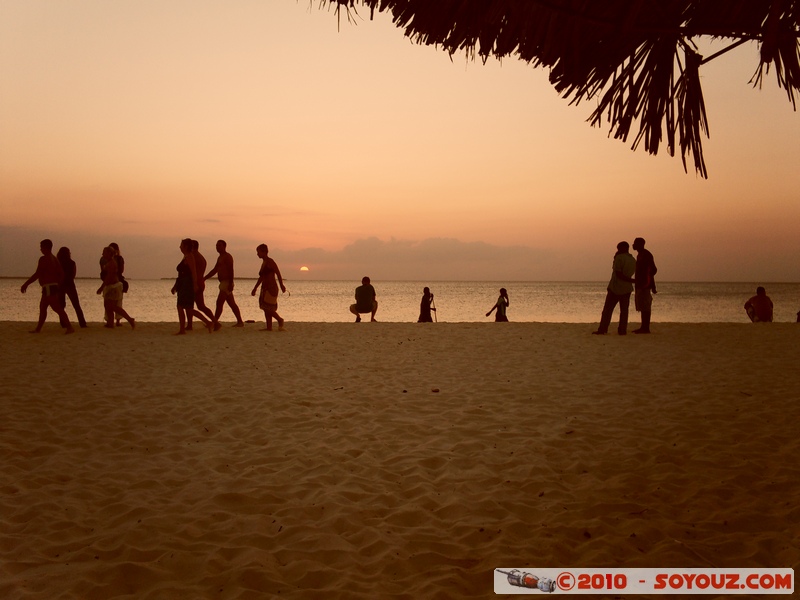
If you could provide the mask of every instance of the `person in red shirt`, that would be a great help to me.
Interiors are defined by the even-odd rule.
[[[40,241],[40,250],[43,256],[39,259],[36,272],[21,286],[21,292],[25,294],[29,285],[38,280],[42,290],[42,295],[39,307],[39,318],[36,328],[30,333],[40,333],[47,316],[47,308],[50,307],[59,317],[66,330],[65,334],[73,334],[74,330],[60,302],[60,288],[64,280],[64,273],[60,262],[52,252],[53,242],[48,239]]]

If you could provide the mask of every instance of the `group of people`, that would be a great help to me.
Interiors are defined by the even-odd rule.
[[[180,247],[183,257],[176,267],[177,278],[170,292],[177,297],[179,330],[175,335],[182,335],[192,328],[194,318],[200,320],[210,333],[221,328],[219,320],[226,303],[236,318],[236,328],[245,326],[240,310],[233,296],[235,276],[233,259],[224,240],[219,240],[215,245],[219,255],[214,267],[206,274],[207,262],[199,250],[199,241],[187,238],[180,241]],[[49,307],[55,312],[67,333],[75,332],[65,312],[67,296],[72,303],[82,328],[87,326],[75,286],[76,266],[67,247],[61,248],[55,257],[52,252],[53,242],[46,238],[40,244],[41,253],[36,272],[22,285],[21,292],[25,293],[30,284],[38,280],[42,289],[38,323],[32,334],[41,331]],[[123,308],[123,296],[130,286],[124,276],[125,262],[116,243],[112,243],[103,249],[100,261],[100,286],[96,293],[103,296],[106,327],[114,329],[124,318],[134,329],[136,322]],[[265,315],[267,331],[271,331],[273,318],[277,323],[279,331],[284,331],[284,320],[277,312],[278,285],[282,293],[286,291],[279,268],[269,256],[267,244],[260,244],[256,250],[262,264],[258,279],[252,291],[254,297],[260,286],[259,305]],[[204,302],[205,281],[215,276],[219,281],[219,289],[214,313]]]
[[[182,335],[192,328],[192,320],[195,316],[212,332],[221,329],[219,321],[226,303],[236,318],[235,328],[244,326],[240,310],[234,298],[235,273],[233,256],[227,251],[227,243],[223,240],[217,240],[216,249],[219,255],[215,266],[206,274],[207,261],[199,251],[199,241],[186,238],[181,241],[180,247],[183,257],[176,268],[178,274],[171,293],[177,296],[177,308],[179,323],[179,330],[175,335]],[[260,286],[259,307],[264,311],[266,323],[265,331],[273,331],[273,319],[277,322],[279,331],[284,331],[284,319],[277,313],[278,285],[284,294],[286,290],[279,268],[274,260],[269,257],[267,244],[260,244],[256,250],[256,255],[263,260],[258,279],[251,293],[255,297]],[[214,313],[207,307],[204,300],[205,281],[215,276],[218,280],[218,292]]]
[[[370,314],[371,323],[376,321],[375,315],[378,309],[377,295],[369,277],[365,276],[362,280],[362,284],[355,289],[355,303],[351,304],[349,308],[350,312],[355,315],[355,322],[361,322],[361,314]],[[420,305],[420,312],[417,323],[434,322],[436,311],[434,296],[431,292],[429,287],[424,287]],[[486,313],[487,318],[496,310],[495,322],[508,322],[505,309],[510,305],[506,288],[501,288],[499,298],[490,311]]]
[[[186,238],[179,243],[183,257],[176,267],[177,277],[171,293],[177,296],[179,330],[175,335],[182,335],[192,328],[193,318],[199,319],[211,333],[222,328],[219,321],[226,303],[236,318],[235,328],[244,326],[240,310],[234,298],[234,261],[224,240],[217,241],[216,248],[219,255],[214,267],[206,274],[207,261],[199,251],[199,241]],[[632,257],[628,242],[619,242],[612,263],[612,273],[598,328],[593,334],[602,335],[607,334],[615,307],[621,307],[617,334],[626,335],[631,294],[634,294],[635,309],[641,313],[641,326],[632,332],[636,334],[650,334],[652,297],[657,291],[655,281],[657,269],[652,253],[645,248],[645,239],[637,237],[632,245],[638,256]],[[72,304],[81,327],[87,326],[75,285],[76,267],[68,247],[63,247],[54,256],[52,240],[46,239],[40,242],[41,257],[38,262],[36,272],[20,287],[23,294],[33,282],[38,280],[42,290],[38,322],[32,334],[41,331],[49,308],[55,311],[66,334],[75,332],[65,311],[67,297]],[[123,298],[128,289],[128,283],[124,276],[125,263],[117,243],[112,243],[103,249],[100,264],[101,284],[96,293],[103,296],[106,328],[115,328],[124,318],[133,329],[137,322],[123,309]],[[260,243],[255,252],[262,261],[257,280],[251,292],[252,297],[258,294],[259,306],[264,313],[266,326],[263,331],[273,331],[273,320],[277,323],[279,331],[285,331],[285,321],[277,312],[279,291],[286,294],[286,288],[278,265],[269,255],[268,245]],[[378,309],[377,293],[366,275],[355,291],[355,302],[348,307],[358,323],[362,314],[369,314],[373,323]],[[763,287],[759,286],[755,295],[743,307],[752,322],[772,322],[774,305]],[[496,302],[485,316],[495,313],[495,322],[508,322],[509,297],[506,288],[501,288]],[[418,322],[433,322],[436,316],[434,297],[429,288],[424,287]],[[204,302],[205,281],[215,276],[218,280],[218,292],[214,313]]]
[[[655,281],[657,270],[652,253],[645,249],[645,239],[636,237],[632,248],[637,251],[636,259],[629,253],[630,247],[627,241],[618,242],[612,265],[612,275],[607,288],[607,293],[598,329],[592,333],[596,335],[605,335],[609,328],[614,309],[619,303],[620,311],[618,335],[627,335],[627,330],[631,292],[634,293],[635,309],[641,313],[641,326],[632,333],[639,334],[650,334],[652,294],[657,292]]]
[[[634,239],[633,248],[637,253],[636,259],[630,254],[628,242],[618,242],[612,265],[612,275],[608,287],[599,327],[593,334],[603,335],[608,332],[613,312],[618,303],[620,307],[620,315],[617,333],[624,336],[627,332],[628,317],[631,293],[634,293],[635,309],[641,313],[641,327],[633,331],[634,334],[650,334],[652,295],[657,293],[655,278],[657,270],[652,253],[645,249],[645,239],[638,237]],[[747,300],[744,306],[746,313],[752,322],[773,322],[773,302],[766,294],[765,287],[757,286],[756,295]],[[800,311],[796,320],[800,323]]]
[[[88,327],[81,307],[75,284],[77,269],[69,248],[61,247],[55,256],[52,251],[54,243],[49,239],[45,239],[40,242],[41,257],[38,262],[36,271],[21,287],[21,292],[26,293],[28,287],[38,279],[42,292],[39,307],[39,315],[36,327],[31,333],[40,333],[47,316],[47,309],[50,308],[58,315],[60,323],[67,335],[75,332],[65,310],[68,297],[75,311],[80,327]],[[100,271],[101,284],[97,291],[98,295],[103,295],[106,327],[113,328],[115,319],[118,327],[123,317],[134,329],[135,321],[122,307],[123,293],[127,291],[127,282],[124,277],[124,260],[120,254],[119,247],[115,242],[103,249],[100,261]]]

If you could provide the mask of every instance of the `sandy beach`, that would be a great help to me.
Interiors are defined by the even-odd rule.
[[[288,323],[286,333],[256,331],[261,325],[176,337],[177,323],[146,324],[109,331],[96,324],[65,337],[51,315],[41,335],[31,335],[32,323],[0,322],[0,384],[2,388],[0,511],[0,597],[7,599],[316,598],[491,598],[494,567],[800,567],[800,441],[800,324],[655,324],[652,336],[591,336],[592,324],[519,324]]]

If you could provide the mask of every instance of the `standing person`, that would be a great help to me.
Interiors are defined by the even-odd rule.
[[[744,307],[748,316],[752,322],[773,322],[773,303],[767,295],[764,287],[759,286],[756,291],[756,295],[752,297],[745,303]]]
[[[500,294],[497,301],[490,311],[486,313],[487,318],[492,312],[496,310],[495,318],[495,322],[509,322],[506,314],[506,310],[510,303],[507,291],[505,288],[500,288]]]
[[[636,260],[629,252],[629,244],[624,241],[618,243],[612,266],[612,275],[607,289],[607,293],[598,330],[591,333],[598,335],[607,334],[614,309],[618,303],[620,307],[620,318],[618,328],[618,335],[626,335],[630,300],[630,296],[633,291],[633,278],[636,268]]]
[[[420,314],[417,322],[433,322],[432,311],[436,311],[436,307],[432,307],[434,297],[429,288],[424,286],[423,295],[420,304]]]
[[[63,284],[59,291],[60,305],[64,310],[66,306],[66,299],[68,296],[76,314],[80,327],[84,329],[87,325],[80,303],[75,283],[76,271],[76,264],[71,258],[71,253],[69,248],[65,247],[61,247],[56,255],[64,273],[64,277]],[[67,325],[61,324],[65,327]]]
[[[106,259],[104,270],[104,276],[101,284],[97,291],[98,295],[102,294],[104,302],[104,306],[106,318],[106,327],[114,329],[114,316],[118,319],[125,318],[131,326],[132,329],[135,328],[135,321],[120,305],[123,293],[123,285],[118,276],[118,264],[115,258],[115,250],[110,246],[104,248],[102,256]]]
[[[355,303],[350,305],[349,309],[356,317],[355,322],[361,322],[360,314],[371,313],[371,322],[376,322],[375,315],[378,308],[378,303],[376,299],[376,291],[370,282],[370,278],[366,276],[362,278],[362,285],[355,289]]]
[[[185,335],[187,328],[187,323],[192,314],[203,322],[211,333],[213,329],[213,324],[207,320],[203,314],[194,309],[194,305],[198,281],[194,255],[192,251],[192,240],[186,238],[180,242],[180,247],[183,257],[176,268],[178,274],[174,285],[171,290],[172,295],[177,295],[177,308],[179,319],[179,331],[174,335]]]
[[[635,310],[641,313],[641,327],[633,331],[634,334],[649,334],[650,330],[652,299],[651,293],[656,294],[656,287],[654,279],[657,270],[652,253],[645,249],[645,240],[640,237],[636,237],[633,244],[633,249],[637,251],[634,282],[634,292]]]
[[[207,262],[203,255],[199,252],[199,242],[196,240],[190,240],[195,263],[196,275],[195,304],[198,309],[188,314],[188,320],[187,329],[192,330],[192,325],[191,316],[199,310],[211,320],[215,331],[221,327],[214,317],[214,313],[205,305],[204,299],[205,279],[204,275],[207,267]]]
[[[227,302],[234,314],[237,320],[235,327],[243,327],[244,323],[240,314],[240,310],[233,297],[234,281],[234,261],[232,255],[226,251],[226,242],[223,240],[218,240],[216,246],[219,256],[213,269],[205,276],[204,281],[212,277],[217,274],[219,283],[219,290],[214,317],[215,322],[218,323],[225,303]]]
[[[117,277],[122,285],[122,295],[116,305],[122,308],[123,306],[124,294],[128,293],[129,285],[125,277],[124,278],[125,263],[124,259],[121,255],[119,245],[113,242],[108,245],[113,250],[114,254],[113,257],[118,269]],[[121,317],[117,314],[116,322],[116,326],[121,326]]]
[[[105,280],[106,274],[106,265],[108,260],[105,255],[102,251],[99,261],[100,269],[100,275],[101,283]],[[104,309],[104,314],[103,321],[107,322],[109,315]]]
[[[285,321],[277,314],[278,300],[278,281],[283,294],[286,290],[280,271],[275,261],[268,256],[268,245],[260,244],[257,248],[257,256],[262,259],[262,265],[259,271],[259,277],[252,291],[251,295],[255,296],[259,286],[263,286],[259,298],[259,307],[265,312],[266,328],[261,331],[272,331],[272,318],[276,319],[279,331],[285,331],[284,326]]]
[[[47,308],[50,307],[59,317],[60,321],[66,328],[65,334],[73,334],[74,330],[64,310],[60,304],[59,290],[64,278],[63,270],[59,261],[52,252],[53,242],[47,238],[40,242],[40,250],[43,256],[39,258],[36,271],[21,287],[21,293],[25,294],[29,285],[38,280],[42,290],[42,295],[39,307],[39,317],[37,325],[31,333],[40,333],[47,316]]]

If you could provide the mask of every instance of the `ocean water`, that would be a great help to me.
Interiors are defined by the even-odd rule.
[[[500,286],[508,289],[510,304],[507,313],[511,322],[549,322],[598,323],[608,282],[538,282],[374,281],[379,303],[377,320],[391,322],[413,322],[417,320],[423,287],[431,287],[439,322],[491,322],[493,317],[484,317],[496,301]],[[726,283],[658,282],[659,292],[653,299],[653,322],[749,322],[742,306],[755,292],[757,285],[764,285],[775,306],[775,321],[795,321],[800,305],[800,283]],[[358,281],[306,281],[286,281],[288,293],[280,296],[278,313],[289,322],[349,322],[354,319],[348,310]],[[177,322],[176,299],[170,292],[174,280],[130,280],[130,292],[125,295],[124,307],[138,322]],[[34,283],[24,295],[19,292],[24,279],[0,279],[0,321],[35,321],[38,315],[39,289]],[[100,279],[78,279],[77,286],[82,306],[88,322],[101,322],[103,313],[102,299],[95,293]],[[264,321],[256,299],[250,295],[255,279],[237,279],[234,295],[245,320]],[[206,290],[206,304],[213,309],[217,293],[216,282],[209,281]],[[223,311],[222,322],[235,321],[227,305]],[[639,319],[632,302],[630,321],[638,324]],[[74,320],[74,312],[68,302],[67,312]]]

